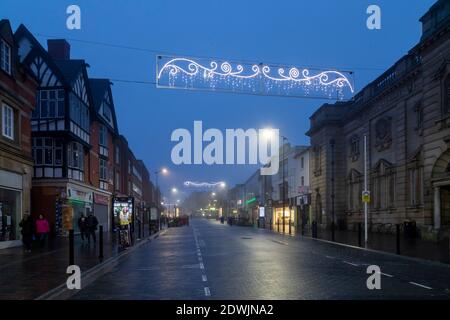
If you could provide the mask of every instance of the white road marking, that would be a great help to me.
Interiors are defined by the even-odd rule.
[[[358,267],[360,265],[352,263],[347,261],[343,261],[343,263],[344,263],[354,266]]]
[[[209,288],[208,287],[204,287],[205,296],[211,296],[211,293]]]
[[[395,276],[386,273],[380,272],[380,274],[388,277],[392,277],[391,278]]]
[[[200,269],[204,269],[204,264],[202,263],[200,263]]]
[[[201,256],[198,257],[199,262],[202,262],[203,260]]]
[[[205,282],[207,281],[207,276],[206,275],[202,275],[202,281]]]
[[[336,259],[334,257],[326,255],[325,257],[329,259]]]
[[[201,256],[201,252],[197,252],[197,255],[200,256]]]
[[[414,285],[427,289],[431,290],[432,288],[415,282],[408,282],[413,285]]]

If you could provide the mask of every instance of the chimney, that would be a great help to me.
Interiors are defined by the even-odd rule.
[[[64,39],[51,39],[47,40],[48,52],[53,59],[58,60],[70,60],[70,44]]]

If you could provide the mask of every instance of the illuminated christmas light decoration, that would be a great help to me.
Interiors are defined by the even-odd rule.
[[[207,59],[190,59],[192,58],[158,56],[157,67],[157,87],[164,88],[174,88],[208,90],[268,95],[274,95],[323,98],[343,100],[352,96],[354,92],[353,73],[349,72],[332,70],[323,70],[282,66],[271,66],[262,64],[237,63]]]
[[[186,187],[203,188],[209,188],[222,187],[222,188],[226,186],[225,182],[222,181],[209,183],[210,182],[198,182],[190,181],[186,181],[183,183]]]

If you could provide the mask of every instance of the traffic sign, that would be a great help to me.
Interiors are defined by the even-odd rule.
[[[370,203],[370,191],[363,191],[362,194],[362,201],[365,203]]]

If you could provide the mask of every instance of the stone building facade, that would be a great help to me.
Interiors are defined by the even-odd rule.
[[[368,189],[371,193],[368,218],[370,229],[389,232],[395,224],[407,221],[415,221],[423,237],[439,238],[445,235],[450,227],[450,2],[438,0],[420,20],[423,28],[422,36],[417,45],[378,78],[363,89],[350,101],[323,105],[310,117],[310,130],[306,133],[311,137],[310,181],[311,185],[313,218],[323,228],[330,227],[333,220],[340,228],[354,228],[356,223],[364,221],[364,212],[361,194],[364,188],[364,139],[367,139],[367,163]]]

